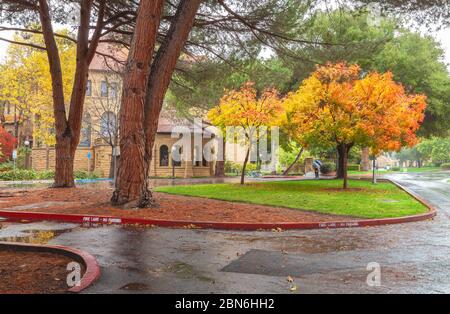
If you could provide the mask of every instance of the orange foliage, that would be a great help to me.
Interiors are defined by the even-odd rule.
[[[424,111],[426,107],[426,97],[422,95],[407,95],[402,85],[395,82],[390,72],[382,74],[375,72],[370,73],[362,79],[359,66],[343,63],[333,64],[329,63],[324,66],[320,66],[310,77],[305,80],[297,92],[289,94],[284,103],[286,111],[285,130],[295,139],[304,146],[314,145],[329,146],[344,145],[349,146],[358,145],[370,147],[374,155],[384,151],[400,150],[401,146],[413,146],[417,141],[416,133],[424,118]]]

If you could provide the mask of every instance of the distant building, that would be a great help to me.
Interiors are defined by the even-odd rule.
[[[126,59],[126,54],[118,50],[107,49],[102,47],[90,65],[89,74],[86,90],[86,96],[81,134],[79,147],[76,152],[74,166],[75,170],[94,171],[102,176],[110,176],[113,151],[112,147],[118,146],[118,116],[121,99],[122,87],[121,63]],[[214,175],[214,162],[200,161],[187,161],[177,162],[172,160],[172,151],[177,148],[173,145],[179,140],[171,137],[172,128],[176,126],[185,126],[193,129],[192,123],[188,120],[175,118],[175,114],[167,111],[161,114],[157,132],[149,175],[157,177],[202,177]],[[49,170],[55,168],[55,151],[53,147],[38,147],[34,146],[32,154],[32,167],[36,170]],[[209,139],[204,139],[201,147],[192,147],[191,156],[195,157],[201,152]],[[115,61],[105,57],[107,55],[113,55]],[[116,153],[121,158],[117,148]]]

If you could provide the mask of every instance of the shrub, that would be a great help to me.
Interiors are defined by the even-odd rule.
[[[40,180],[52,180],[55,175],[55,171],[51,170],[39,171],[37,172],[33,170],[16,169],[16,171],[12,170],[0,171],[0,181],[17,181]],[[74,175],[76,179],[96,179],[100,177],[96,172],[89,173],[85,171],[75,171]],[[4,163],[0,167],[8,168]]]
[[[326,162],[327,163],[323,163],[320,170],[321,170],[321,173],[326,174],[328,174],[336,170],[334,169],[336,168],[334,163]]]
[[[446,170],[450,170],[450,163],[445,163],[441,164],[441,169]]]
[[[396,166],[397,167],[392,167],[391,170],[394,171],[401,171],[401,168]]]
[[[0,164],[0,173],[3,172],[13,170],[13,163],[9,162],[5,163]]]
[[[360,171],[360,165],[356,164],[348,164],[347,169],[349,171]]]
[[[99,178],[99,177],[98,173],[94,172],[88,173],[90,172],[84,171],[74,171],[74,177],[77,179],[83,180],[90,179],[95,179]]]
[[[33,180],[36,178],[36,174],[33,170],[29,170],[18,169],[14,170],[5,171],[0,173],[0,180],[9,181],[20,181]]]
[[[44,171],[36,172],[36,174],[35,178],[38,180],[50,180],[54,178],[55,172],[52,170],[46,170]]]
[[[242,171],[243,164],[241,163],[237,163],[229,161],[226,161],[225,164],[225,173],[236,173],[240,174]],[[256,163],[252,163],[248,162],[246,166],[246,174],[249,172],[258,170],[257,169],[257,165]]]

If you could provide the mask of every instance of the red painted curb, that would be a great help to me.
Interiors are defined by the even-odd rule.
[[[436,209],[430,204],[412,191],[392,181],[388,180],[420,202],[429,208],[429,212],[424,214],[395,218],[373,219],[327,222],[292,222],[270,223],[223,222],[194,221],[178,220],[167,220],[136,218],[129,218],[123,217],[86,215],[74,214],[61,214],[34,212],[12,211],[0,211],[0,217],[16,220],[34,220],[40,221],[44,220],[66,222],[93,225],[105,224],[103,225],[127,225],[134,224],[167,227],[204,228],[230,230],[246,230],[250,231],[261,230],[270,230],[280,228],[284,230],[291,229],[331,229],[361,227],[375,226],[396,224],[421,221],[430,219],[436,216]]]
[[[0,242],[0,247],[4,247],[13,248],[24,251],[30,251],[49,252],[57,254],[61,254],[67,256],[76,260],[84,264],[85,268],[85,272],[83,276],[80,281],[80,285],[66,290],[69,292],[78,293],[85,289],[94,283],[100,276],[100,268],[95,258],[90,254],[84,251],[76,249],[71,247],[56,245],[41,245],[20,243],[8,242]]]

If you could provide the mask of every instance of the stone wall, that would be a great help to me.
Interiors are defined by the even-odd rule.
[[[32,169],[37,171],[50,170],[54,170],[55,166],[55,148],[33,148],[32,153],[31,161],[32,165]],[[74,165],[75,171],[87,171],[89,166],[87,155],[90,151],[92,156],[94,156],[92,148],[78,148],[75,154]]]
[[[207,177],[214,175],[214,163],[208,163],[204,166],[201,161],[197,167],[192,161],[182,161],[180,166],[172,167],[171,149],[178,139],[174,138],[167,134],[157,134],[155,141],[155,145],[153,151],[153,159],[150,166],[150,171],[149,175],[152,177],[172,177],[172,176],[184,178],[195,177]],[[91,148],[85,148],[79,147],[76,152],[74,164],[75,170],[89,171],[93,171],[101,177],[108,177],[109,175],[112,151],[110,145],[96,145]],[[32,152],[32,168],[37,171],[48,170],[53,170],[55,166],[55,152],[54,148],[34,148]],[[169,149],[169,166],[160,166],[160,146],[167,145]],[[87,156],[89,151],[91,154],[91,159],[89,162]],[[203,139],[203,145],[207,143],[210,139]],[[190,156],[194,156],[193,150]]]

